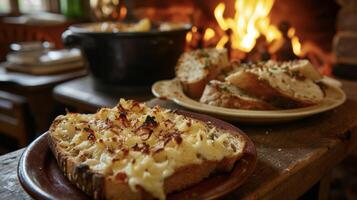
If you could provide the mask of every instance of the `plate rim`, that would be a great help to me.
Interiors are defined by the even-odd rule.
[[[30,150],[36,147],[41,141],[47,139],[43,137],[45,137],[47,132],[45,132],[38,137],[32,142],[31,142],[29,146],[24,149],[23,153],[22,153],[17,166],[17,177],[23,189],[32,197],[36,199],[51,199],[50,197],[39,188],[37,184],[35,184],[28,174],[26,167],[27,163],[24,161],[30,152]],[[33,186],[28,186],[28,184],[30,184]]]
[[[238,134],[243,137],[246,142],[246,144],[243,150],[243,154],[230,173],[225,175],[229,176],[233,176],[225,182],[231,184],[227,186],[230,189],[221,190],[217,193],[213,194],[209,193],[209,190],[206,194],[205,199],[215,199],[223,196],[233,191],[242,185],[252,174],[255,169],[257,161],[257,152],[254,145],[252,141],[242,130],[235,126],[229,123],[224,121],[207,115],[180,110],[175,111],[179,114],[191,117],[206,122],[210,122],[216,126],[223,128],[228,132],[232,134]],[[39,184],[37,184],[29,174],[28,171],[27,161],[34,148],[40,148],[39,145],[47,144],[41,148],[51,151],[50,157],[55,160],[55,158],[50,149],[47,138],[49,133],[47,131],[34,140],[24,151],[21,156],[18,163],[17,169],[17,173],[18,179],[23,189],[32,197],[36,199],[53,199],[50,197],[54,194],[47,195],[49,194],[42,190]],[[235,174],[233,173],[242,173],[238,176],[241,179],[234,181],[230,179],[238,177],[232,175]],[[171,195],[175,198],[175,194],[179,194],[182,192],[184,193],[187,190],[184,190],[179,192],[168,195],[169,200]],[[191,186],[194,187],[199,186],[200,183]],[[44,156],[45,160],[48,156]],[[187,188],[190,189],[191,187]]]
[[[180,85],[178,86],[179,94],[175,93],[177,92],[170,91],[169,95],[165,96],[162,95],[159,88],[166,83],[175,84],[179,84],[179,80],[176,78],[171,79],[156,81],[152,86],[152,92],[156,97],[170,100],[179,105],[186,108],[196,111],[203,112],[208,114],[212,114],[216,116],[229,117],[241,118],[252,119],[265,119],[268,117],[272,119],[279,119],[287,117],[291,118],[298,117],[300,118],[313,115],[327,111],[335,108],[343,104],[346,100],[346,95],[340,87],[333,85],[328,82],[323,83],[328,86],[329,89],[334,90],[334,92],[340,95],[339,101],[335,101],[321,108],[319,104],[307,107],[301,108],[292,109],[270,110],[269,111],[263,110],[249,110],[229,108],[214,106],[202,103],[198,101],[187,96]],[[333,78],[327,77],[331,80]]]

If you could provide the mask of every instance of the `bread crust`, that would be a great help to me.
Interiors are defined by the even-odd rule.
[[[80,165],[76,164],[73,160],[62,152],[60,148],[56,144],[56,138],[52,136],[50,129],[49,131],[48,138],[49,146],[55,157],[57,161],[59,168],[63,171],[64,175],[68,178],[68,180],[79,188],[87,194],[92,196],[96,199],[105,199],[105,192],[104,194],[105,188],[105,180],[104,176],[98,173],[95,173],[89,169],[89,167],[85,165]]]
[[[195,99],[200,97],[201,96],[206,84],[207,80],[205,79],[201,79],[194,82],[181,81],[181,83],[183,90],[187,96],[188,96]]]
[[[200,79],[193,82],[181,81],[181,84],[185,94],[192,98],[200,98],[202,95],[207,83],[211,80],[213,79],[220,74],[221,71],[219,67],[213,66],[209,72],[206,73],[208,74],[204,77],[203,77]]]
[[[216,78],[220,74],[223,69],[229,67],[228,55],[226,50],[207,49],[205,50],[197,50],[192,52],[184,53],[180,58],[176,66],[176,75],[180,81],[183,89],[186,94],[187,95],[192,98],[200,98],[202,94],[206,84],[211,80]],[[201,76],[196,79],[192,80],[188,80],[187,77],[191,75],[186,73],[198,73],[190,71],[188,72],[186,70],[187,65],[195,65],[189,67],[195,69],[201,73]],[[208,51],[204,53],[208,56],[203,59],[200,55],[201,51]],[[216,60],[212,61],[214,59],[210,58],[210,54],[217,54],[217,56],[215,57]],[[205,59],[211,60],[206,67],[206,63],[203,63]],[[195,60],[195,63],[186,63],[191,60]]]
[[[276,109],[274,106],[262,100],[256,98],[245,93],[238,88],[234,86],[227,83],[216,81],[210,81],[206,86],[202,96],[199,101],[206,104],[222,107],[239,109],[256,110],[272,110]]]

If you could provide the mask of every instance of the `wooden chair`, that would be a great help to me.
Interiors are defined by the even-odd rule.
[[[28,143],[34,136],[34,129],[31,127],[33,123],[31,118],[26,99],[20,96],[9,93],[8,92],[0,91],[0,134],[4,134],[13,138],[17,141],[19,147],[25,147]]]

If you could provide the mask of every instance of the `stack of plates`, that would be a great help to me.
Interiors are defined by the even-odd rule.
[[[79,49],[64,49],[60,50],[36,49],[30,50],[25,48],[30,46],[34,47],[34,44],[30,44],[22,45],[15,44],[11,46],[14,51],[7,55],[7,62],[4,64],[7,70],[38,75],[52,74],[61,73],[67,71],[81,69],[85,66]]]

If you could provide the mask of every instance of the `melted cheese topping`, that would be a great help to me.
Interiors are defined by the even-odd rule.
[[[69,113],[65,116],[60,116],[56,119],[51,128],[51,133],[57,140],[59,146],[77,162],[88,165],[92,171],[119,178],[127,182],[132,190],[136,191],[138,185],[158,199],[165,199],[164,187],[164,180],[175,172],[178,168],[192,164],[199,164],[206,160],[213,161],[219,161],[225,158],[237,156],[243,151],[244,144],[239,136],[233,135],[206,123],[178,114],[170,110],[157,107],[151,108],[133,101],[126,101],[121,99],[118,105],[112,109],[103,108],[95,114],[79,114]]]
[[[306,76],[307,71],[313,71],[313,66],[306,65],[302,66],[304,64],[301,60],[286,62],[279,62],[270,60],[267,62],[254,63],[246,64],[242,64],[242,68],[235,73],[226,78],[226,80],[234,79],[235,77],[239,77],[242,73],[249,72],[257,75],[260,80],[265,80],[269,82],[270,86],[281,91],[285,95],[292,97],[298,100],[310,102],[316,104],[321,102],[324,98],[324,94],[320,87],[309,77],[317,75]],[[305,73],[300,72],[305,70]]]
[[[322,101],[324,97],[323,92],[317,84],[316,84],[310,79],[303,77],[303,80],[299,80],[299,78],[292,77],[291,75],[287,74],[287,70],[280,68],[276,68],[257,68],[252,71],[257,74],[258,74],[259,78],[264,80],[268,80],[270,84],[273,88],[277,88],[281,90],[288,95],[300,100],[309,101],[313,103],[318,103]]]

